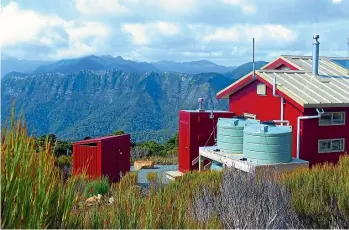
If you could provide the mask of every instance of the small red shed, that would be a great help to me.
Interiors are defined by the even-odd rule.
[[[199,155],[199,147],[204,146],[211,146],[215,144],[216,128],[218,118],[231,118],[235,115],[233,112],[223,111],[213,111],[187,110],[181,110],[179,113],[179,155],[178,153],[179,171],[181,172],[185,172],[193,170],[198,168],[198,160],[196,163],[195,160]]]
[[[309,161],[310,165],[325,162],[331,162],[336,163],[341,155],[348,153],[349,137],[349,58],[337,57],[319,57],[318,42],[318,36],[314,36],[314,43],[313,56],[296,56],[284,55],[269,63],[256,72],[254,77],[252,72],[243,77],[218,93],[216,99],[229,99],[229,109],[239,115],[245,113],[254,114],[258,120],[287,120],[293,128],[293,156]]]
[[[108,177],[109,181],[114,182],[118,182],[120,179],[120,174],[124,175],[126,172],[130,171],[130,134],[125,134],[125,135],[101,137],[92,139],[85,140],[73,143],[73,175],[79,174],[86,170],[86,174],[91,178],[100,178],[104,176]]]

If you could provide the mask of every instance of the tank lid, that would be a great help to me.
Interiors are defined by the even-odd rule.
[[[219,118],[218,121],[218,126],[223,127],[221,126],[230,127],[235,127],[233,126],[243,127],[248,124],[258,124],[261,122],[258,120],[251,119],[245,118],[236,117],[232,118]]]
[[[244,132],[250,134],[257,134],[274,135],[290,133],[292,132],[292,127],[290,126],[281,126],[269,123],[262,123],[260,124],[252,124],[245,127]]]

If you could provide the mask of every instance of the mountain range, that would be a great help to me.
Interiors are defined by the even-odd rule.
[[[26,73],[31,73],[35,74],[37,73],[58,72],[66,74],[73,73],[82,70],[97,70],[116,69],[131,73],[158,72],[158,73],[169,72],[175,72],[188,74],[209,73],[207,72],[223,73],[231,71],[236,67],[227,67],[205,60],[186,62],[164,61],[153,62],[149,63],[145,62],[137,62],[125,59],[120,56],[114,57],[109,55],[99,56],[92,55],[86,57],[71,59],[65,59],[54,62],[36,61],[12,59],[6,59],[1,61],[2,67],[1,76],[4,76],[12,71]]]
[[[70,140],[79,140],[86,136],[100,136],[109,134],[116,130],[123,130],[131,134],[133,141],[157,140],[162,142],[178,130],[178,110],[183,109],[195,109],[199,106],[197,100],[200,96],[205,98],[205,107],[209,109],[227,109],[226,101],[218,102],[215,97],[217,92],[251,71],[253,63],[247,63],[223,74],[213,72],[194,74],[188,74],[175,71],[158,71],[159,67],[155,63],[134,62],[120,58],[90,56],[84,58],[59,61],[38,67],[30,73],[11,72],[2,78],[1,87],[1,115],[2,125],[8,116],[11,106],[14,101],[17,114],[22,109],[30,132],[36,135],[54,133],[60,138]],[[263,66],[266,62],[256,62],[256,68]],[[209,70],[209,63],[200,61],[197,65],[207,65]],[[115,62],[119,64],[119,68],[114,67]],[[105,62],[99,60],[110,60]]]

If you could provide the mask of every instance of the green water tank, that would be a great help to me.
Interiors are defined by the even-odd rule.
[[[223,151],[239,154],[242,154],[243,148],[243,131],[246,125],[255,124],[259,124],[260,122],[259,120],[249,119],[242,117],[235,117],[233,118],[219,118],[217,124],[217,148],[218,148]]]
[[[263,164],[282,163],[286,163],[292,161],[292,126],[278,126],[271,122],[267,123],[264,123],[253,125],[246,126],[243,132],[243,157],[248,159],[246,161]]]

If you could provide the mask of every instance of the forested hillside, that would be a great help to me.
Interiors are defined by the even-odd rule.
[[[198,105],[197,100],[200,96],[206,98],[205,107],[211,109],[227,109],[222,102],[218,102],[215,98],[216,93],[240,77],[232,72],[228,74],[207,73],[192,75],[171,72],[163,73],[152,72],[142,73],[132,73],[114,69],[110,70],[89,70],[79,71],[72,74],[52,73],[25,74],[13,73],[9,74],[2,79],[2,123],[8,116],[11,105],[15,100],[15,107],[17,111],[23,109],[26,121],[32,132],[38,135],[53,133],[62,139],[74,140],[89,136],[97,136],[109,134],[115,130],[123,130],[132,134],[133,141],[154,140],[162,141],[168,139],[177,131],[178,119],[178,110],[183,109],[196,109]],[[245,71],[250,71],[250,64]],[[238,67],[235,71],[241,71]],[[265,63],[261,62],[259,66]]]

